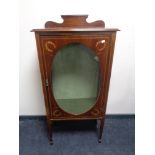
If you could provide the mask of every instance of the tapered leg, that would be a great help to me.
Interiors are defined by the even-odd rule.
[[[98,142],[101,143],[102,135],[104,123],[104,119],[101,119],[99,125],[98,130],[99,128],[99,131],[98,134],[99,132],[98,137]]]
[[[52,146],[53,143],[52,134],[53,122],[48,120],[47,123],[48,129],[48,133],[49,141]]]

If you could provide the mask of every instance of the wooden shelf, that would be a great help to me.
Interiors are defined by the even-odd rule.
[[[97,98],[78,98],[76,99],[56,99],[57,102],[60,107],[61,108],[65,111],[72,114],[79,114],[83,113],[87,111],[95,105],[96,99]]]

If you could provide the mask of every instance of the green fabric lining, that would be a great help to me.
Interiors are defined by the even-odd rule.
[[[63,110],[72,114],[79,114],[83,113],[87,111],[95,104],[96,98],[84,98],[80,99],[58,99],[56,100],[60,108],[64,109]]]
[[[81,44],[77,43],[75,43],[67,45],[58,52],[54,59],[52,66],[52,89],[54,96],[57,101],[58,105],[63,109],[68,112],[78,114],[85,112],[93,106],[98,93],[98,86],[99,68],[99,64],[96,58],[97,57],[93,51],[87,47]]]

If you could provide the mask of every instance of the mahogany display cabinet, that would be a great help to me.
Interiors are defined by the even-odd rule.
[[[53,121],[80,120],[97,120],[98,124],[97,126],[98,130],[98,142],[101,142],[102,132],[104,123],[108,94],[114,49],[116,33],[119,30],[115,28],[105,28],[105,22],[100,20],[94,22],[88,23],[86,20],[89,15],[62,15],[63,22],[59,23],[51,21],[45,22],[45,28],[41,29],[33,29],[32,32],[35,32],[36,41],[41,75],[44,98],[46,110],[47,122],[49,135],[49,139],[51,144],[53,143],[52,136]]]

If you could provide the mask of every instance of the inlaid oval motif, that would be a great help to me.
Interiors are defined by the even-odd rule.
[[[48,41],[45,43],[45,47],[46,51],[51,52],[53,52],[56,47],[55,43],[51,42],[53,41]]]
[[[96,43],[96,47],[98,51],[102,51],[105,47],[105,40],[101,40]]]
[[[53,60],[53,62],[51,70],[52,71],[51,76],[52,86],[51,90],[53,94],[57,104],[62,110],[68,113],[75,115],[79,115],[88,111],[95,105],[98,94],[99,88],[99,60],[97,55],[91,49],[84,45],[79,43],[72,43],[65,46],[58,51]],[[93,112],[97,114],[97,111]]]

